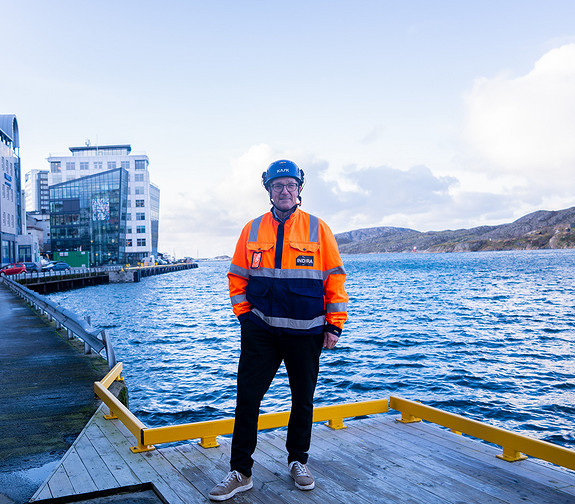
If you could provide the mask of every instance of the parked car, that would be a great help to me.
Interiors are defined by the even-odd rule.
[[[23,264],[25,265],[27,272],[36,272],[36,273],[40,272],[41,268],[37,263],[33,262],[24,262]]]
[[[41,270],[45,272],[50,271],[58,271],[69,270],[72,268],[68,264],[62,261],[55,261],[43,266]]]
[[[19,274],[22,273],[26,273],[26,266],[22,263],[13,263],[6,265],[0,269],[0,274],[9,275]]]

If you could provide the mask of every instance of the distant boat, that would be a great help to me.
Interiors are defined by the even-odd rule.
[[[413,252],[416,253],[417,252],[417,248],[415,245],[413,248]]]

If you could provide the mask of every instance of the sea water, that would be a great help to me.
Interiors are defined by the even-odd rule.
[[[348,277],[346,288],[350,298],[347,324],[335,349],[323,351],[315,402],[320,405],[386,398],[393,394],[540,439],[575,448],[575,250],[561,251],[524,251],[447,254],[390,254],[342,256]],[[130,409],[149,427],[232,417],[235,405],[235,382],[240,340],[239,325],[231,310],[226,279],[229,261],[208,261],[199,263],[200,268],[145,278],[139,283],[102,285],[53,294],[49,298],[83,316],[91,316],[92,324],[105,329],[112,340],[118,361],[122,361],[129,389]],[[262,404],[262,413],[289,410],[290,400],[287,374],[282,366]]]

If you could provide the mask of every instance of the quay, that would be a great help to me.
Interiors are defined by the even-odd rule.
[[[75,340],[71,340],[44,317],[40,317],[21,299],[0,281],[0,503],[6,504],[26,502],[63,456],[99,406],[93,395],[93,382],[103,377],[108,371],[107,361],[97,354],[83,355],[84,347]]]
[[[66,271],[39,273],[30,273],[14,275],[12,279],[38,293],[45,294],[94,285],[113,283],[138,282],[145,277],[196,268],[198,267],[198,263],[180,263],[176,264],[148,266],[129,266],[113,268],[73,268],[70,272]]]

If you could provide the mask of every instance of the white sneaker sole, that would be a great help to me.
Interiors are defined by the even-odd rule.
[[[208,496],[210,500],[215,501],[224,501],[230,499],[238,493],[243,492],[249,490],[253,488],[253,481],[249,483],[249,484],[235,488],[235,489],[227,494],[221,495],[213,495],[209,494]]]
[[[295,485],[299,490],[311,490],[315,488],[315,482],[310,483],[312,484],[305,485],[301,485],[294,481]]]

